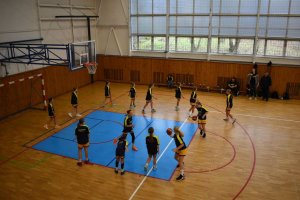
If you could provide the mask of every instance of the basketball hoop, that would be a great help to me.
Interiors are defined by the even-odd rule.
[[[95,62],[89,62],[82,64],[88,69],[88,73],[90,74],[91,79],[91,83],[94,83],[94,74],[96,73],[97,67],[97,63]]]
[[[88,73],[91,74],[91,75],[96,73],[97,67],[97,63],[95,62],[89,62],[82,64],[88,69]]]

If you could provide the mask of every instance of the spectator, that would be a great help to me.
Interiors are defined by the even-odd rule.
[[[272,81],[270,76],[268,72],[265,72],[263,77],[261,79],[260,83],[262,91],[262,94],[263,98],[261,99],[268,101],[269,97],[269,88],[272,84]]]
[[[239,94],[239,83],[236,79],[235,77],[232,77],[230,81],[228,81],[227,85],[227,89],[230,89],[235,96],[238,96]]]
[[[169,74],[167,78],[167,83],[169,88],[172,88],[173,86],[173,82],[174,78],[173,78],[172,74]]]
[[[248,83],[250,87],[250,92],[249,99],[251,100],[253,97],[256,101],[257,91],[256,93],[257,89],[257,88],[259,85],[259,75],[257,73],[257,68],[255,67],[253,67],[252,72],[248,74]]]

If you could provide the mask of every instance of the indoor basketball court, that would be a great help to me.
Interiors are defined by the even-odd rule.
[[[201,199],[205,200],[234,199],[291,199],[300,200],[300,116],[300,1],[295,0],[65,0],[5,0],[0,2],[0,108],[0,199]]]

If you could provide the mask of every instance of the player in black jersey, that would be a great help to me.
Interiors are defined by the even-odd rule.
[[[194,112],[197,99],[197,87],[194,87],[192,93],[191,92],[190,102],[191,108],[189,110],[189,116],[192,116]]]
[[[203,106],[201,102],[199,101],[198,100],[196,104],[196,108],[198,111],[198,126],[200,130],[200,134],[204,139],[206,136],[206,128],[205,128],[207,116],[208,110],[204,107]]]
[[[146,136],[146,147],[147,145],[148,158],[144,167],[145,172],[146,171],[148,170],[148,166],[153,156],[153,170],[156,170],[157,168],[156,163],[156,159],[157,155],[159,152],[159,146],[160,144],[158,136],[154,135],[154,128],[152,127],[151,126],[148,130],[148,136]]]
[[[155,84],[150,84],[148,87],[147,93],[146,96],[146,103],[143,108],[142,112],[145,113],[145,109],[148,105],[150,103],[151,108],[151,112],[156,112],[156,111],[153,107],[153,98],[154,98],[152,93],[152,89],[154,85]]]
[[[68,114],[72,119],[73,115],[72,115],[74,111],[75,114],[74,115],[78,117],[82,116],[78,113],[78,90],[77,88],[73,88],[73,90],[71,96],[71,104],[73,109],[71,113],[70,111]]]
[[[232,90],[228,89],[226,91],[227,98],[226,96],[226,111],[225,109],[226,114],[226,118],[223,120],[228,121],[230,117],[233,121],[232,122],[233,125],[236,121],[235,117],[234,119],[233,117],[231,113],[230,113],[233,106],[233,94],[232,96],[231,91]]]
[[[117,143],[116,152],[115,150],[116,157],[115,170],[114,170],[116,174],[117,174],[119,170],[118,165],[119,167],[119,163],[121,160],[121,175],[124,175],[125,171],[124,169],[124,165],[125,151],[128,151],[127,145],[128,147],[128,142],[126,140],[126,135],[124,134],[118,139]]]
[[[88,154],[89,140],[90,131],[88,126],[84,124],[84,118],[81,118],[79,121],[77,128],[75,130],[75,134],[77,139],[78,147],[78,160],[77,164],[78,166],[82,166],[82,150],[84,147],[85,157],[85,164],[88,164],[89,162]]]
[[[138,150],[136,146],[135,145],[135,135],[133,129],[134,126],[132,122],[133,111],[131,110],[127,110],[127,114],[124,119],[124,127],[122,133],[123,131],[123,136],[125,133],[126,137],[128,133],[130,133],[132,138],[132,150],[136,151]]]
[[[135,102],[136,94],[135,83],[133,82],[132,81],[131,86],[129,93],[130,99],[131,99],[130,104],[130,109],[134,108],[135,106],[136,108]]]
[[[177,126],[172,130],[174,130],[174,134],[169,136],[172,137],[174,139],[176,146],[177,147],[173,149],[173,152],[175,152],[175,156],[174,157],[177,161],[180,168],[180,175],[175,179],[178,180],[183,180],[185,179],[184,170],[184,157],[186,156],[187,152],[187,148],[185,143],[182,138],[183,136],[184,138],[184,134]]]
[[[177,112],[179,109],[179,105],[181,98],[184,98],[182,94],[181,86],[181,82],[180,84],[179,82],[175,90],[175,96],[177,100],[177,101],[175,109]]]
[[[109,101],[111,104],[112,105],[113,105],[112,100],[110,86],[110,81],[106,81],[105,88],[104,87],[105,93],[105,97],[104,102],[102,107],[104,107],[106,103],[107,99],[109,99]]]
[[[54,123],[55,128],[59,128],[59,126],[57,124],[56,120],[56,116],[53,104],[53,98],[50,97],[48,100],[48,105],[47,107],[49,119],[44,126],[45,129],[49,129],[48,126],[48,125],[52,120]]]

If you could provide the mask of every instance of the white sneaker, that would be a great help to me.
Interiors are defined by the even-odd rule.
[[[83,115],[79,114],[76,114],[77,117],[81,117]]]
[[[144,167],[144,171],[147,171],[148,170],[148,166],[146,164]]]
[[[153,113],[157,111],[153,108],[151,111]]]
[[[153,167],[154,172],[155,171],[157,170],[157,166],[155,164]]]
[[[72,113],[68,113],[68,114],[72,119],[72,116],[73,118]]]
[[[252,100],[252,97],[249,97],[249,100]]]
[[[47,123],[46,125],[45,123],[44,128],[48,130],[49,129]]]

